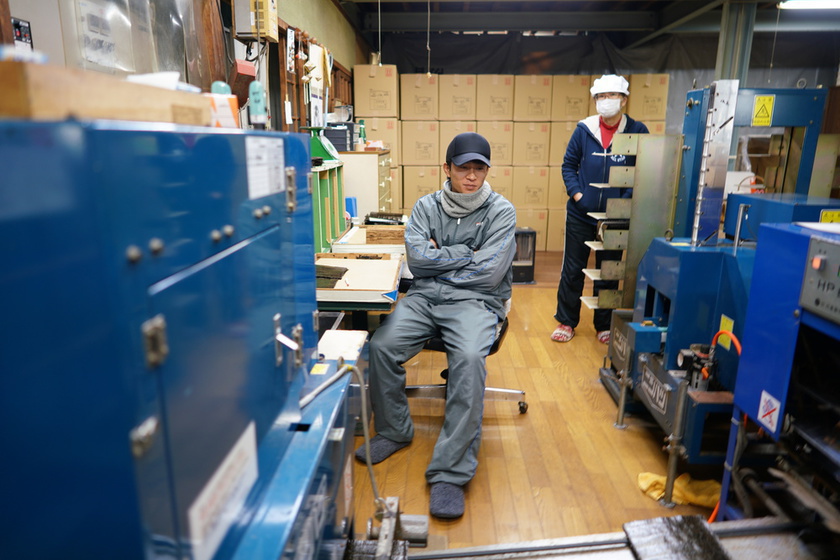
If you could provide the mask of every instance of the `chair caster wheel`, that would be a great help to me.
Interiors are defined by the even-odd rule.
[[[528,406],[527,402],[523,401],[519,401],[518,403],[519,407],[519,412],[520,414],[524,414],[528,411]]]

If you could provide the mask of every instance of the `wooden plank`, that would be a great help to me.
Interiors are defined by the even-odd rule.
[[[96,72],[74,68],[9,61],[0,61],[0,83],[4,84],[0,91],[0,116],[39,120],[63,120],[68,118],[89,119],[112,119],[160,122],[206,126],[210,126],[210,104],[206,97],[199,94],[170,90],[134,83]]]

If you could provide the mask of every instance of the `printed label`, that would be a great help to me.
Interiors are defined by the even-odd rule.
[[[770,432],[775,433],[777,429],[780,409],[780,402],[765,391],[762,391],[759,406],[758,417],[758,421],[767,428]]]
[[[212,476],[188,510],[189,532],[192,546],[193,560],[209,560],[213,556],[228,530],[239,515],[249,492],[258,477],[257,450],[255,424],[251,422],[223,460]]]
[[[645,367],[643,372],[642,387],[644,394],[647,396],[650,406],[661,414],[665,414],[667,404],[668,392],[668,387],[658,379],[648,367]]]

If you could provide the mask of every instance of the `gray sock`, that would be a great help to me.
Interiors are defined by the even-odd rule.
[[[464,491],[462,487],[454,484],[443,482],[438,482],[431,485],[430,502],[430,511],[431,515],[437,518],[448,519],[453,519],[461,517],[464,512]]]
[[[396,452],[409,445],[410,442],[396,442],[388,439],[378,434],[370,440],[370,453],[372,465],[383,461]],[[365,445],[363,444],[356,450],[355,455],[358,460],[362,462],[366,462]]]

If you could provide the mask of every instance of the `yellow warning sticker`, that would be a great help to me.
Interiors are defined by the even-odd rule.
[[[820,216],[820,222],[825,223],[840,223],[840,210],[822,210]]]
[[[726,315],[722,314],[720,319],[720,323],[719,330],[722,331],[732,332],[734,325],[734,320]],[[718,339],[718,344],[728,350],[731,350],[730,346],[731,344],[731,339],[728,335],[722,334]]]
[[[775,99],[775,95],[768,95],[764,96],[758,95],[754,99],[754,104],[753,109],[751,126],[771,126]]]
[[[328,372],[329,368],[329,364],[317,363],[312,366],[310,373],[312,375],[324,375]]]

